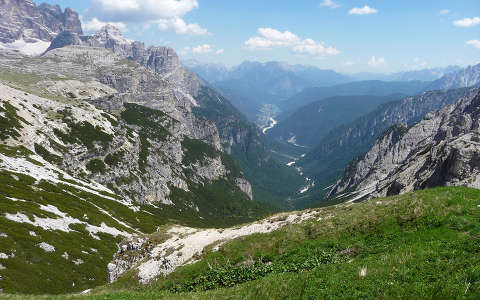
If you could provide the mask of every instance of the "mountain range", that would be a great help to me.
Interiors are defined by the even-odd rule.
[[[436,80],[447,74],[460,70],[460,67],[454,66],[443,68],[427,69],[389,74],[359,74],[347,75],[338,73],[332,70],[323,70],[314,66],[296,65],[273,61],[264,63],[247,61],[237,66],[230,67],[220,64],[212,64],[204,63],[194,60],[185,60],[185,65],[229,98],[235,106],[251,120],[262,126],[266,125],[265,120],[270,118],[262,118],[261,110],[266,104],[278,106],[281,112],[291,112],[297,108],[323,98],[338,96],[360,95],[383,96],[398,93],[413,95],[425,90],[422,86],[428,86],[427,82]],[[360,80],[360,83],[353,83]]]
[[[381,104],[402,98],[402,95],[416,95],[422,92],[432,90],[441,90],[464,87],[475,86],[479,84],[480,65],[475,65],[446,75],[432,82],[409,81],[403,82],[361,81],[328,87],[318,88],[308,88],[284,102],[280,107],[285,112],[279,114],[277,123],[273,128],[268,130],[267,135],[282,142],[291,140],[298,144],[309,148],[317,145],[328,132],[338,126],[346,124],[376,108]],[[339,94],[344,97],[334,97]]]
[[[360,73],[352,74],[351,76],[356,79],[360,81],[369,80],[394,81],[433,81],[438,79],[442,77],[447,74],[458,71],[462,68],[458,66],[448,66],[443,68],[430,68],[399,72],[390,74],[366,73]]]
[[[186,64],[188,68],[210,83],[231,100],[233,104],[251,120],[256,121],[261,108],[265,105],[270,104],[277,105],[306,88],[314,86],[325,86],[348,82],[352,80],[349,76],[339,74],[331,70],[322,70],[315,67],[299,65],[291,65],[279,62],[269,62],[265,63],[253,62],[245,62],[233,68],[228,68],[222,65],[199,64],[198,62],[187,61]]]
[[[252,124],[224,97],[183,67],[173,49],[165,47],[145,47],[143,43],[126,40],[117,28],[108,25],[93,35],[87,36],[74,31],[54,31],[64,15],[59,15],[57,22],[43,23],[53,35],[36,37],[49,45],[48,51],[38,58],[8,46],[0,50],[0,112],[1,138],[0,156],[2,213],[0,217],[2,236],[0,243],[1,258],[7,253],[13,257],[1,263],[1,289],[7,292],[56,293],[80,291],[105,283],[107,279],[107,266],[120,240],[133,234],[150,234],[158,227],[169,222],[199,226],[225,226],[253,220],[281,207],[288,207],[287,198],[305,181],[298,173],[272,159],[263,142],[256,126]],[[13,1],[4,5],[17,19],[28,16],[36,19],[39,8],[27,1]],[[38,24],[27,22],[20,26],[25,33],[34,30]],[[32,286],[23,274],[35,273],[39,281]],[[80,244],[70,245],[64,241],[77,238]],[[73,269],[74,277],[57,270]],[[46,266],[54,264],[57,272]],[[49,278],[55,278],[55,283],[48,283]]]
[[[128,40],[116,26],[106,25],[92,35],[83,34],[79,13],[67,8],[24,0],[0,0],[0,297],[29,299],[58,293],[58,299],[84,297],[88,299],[187,298],[212,299],[221,298],[261,299],[306,298],[475,298],[480,290],[478,239],[478,205],[480,182],[480,65],[412,71],[365,80],[370,74],[346,75],[309,66],[270,62],[245,62],[235,67],[189,61],[182,62],[173,48],[162,46],[146,46],[144,42]]]

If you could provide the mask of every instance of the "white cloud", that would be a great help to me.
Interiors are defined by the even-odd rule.
[[[351,61],[345,61],[343,64],[343,65],[348,67],[349,66],[353,66],[355,63]]]
[[[321,56],[336,55],[340,53],[336,48],[330,47],[326,47],[325,48],[324,43],[318,43],[311,39],[306,39],[301,41],[298,45],[293,46],[292,51],[297,54],[305,54],[315,56]]]
[[[321,5],[319,6],[323,7],[336,8],[338,8],[342,6],[343,5],[337,2],[332,1],[334,0],[325,0],[319,4]]]
[[[266,49],[270,49],[273,47],[284,47],[293,45],[301,41],[299,37],[289,31],[282,32],[271,28],[259,28],[258,31],[261,36],[254,37],[249,39],[244,43],[246,48],[254,50]]]
[[[440,11],[439,14],[442,15],[446,15],[450,13],[450,10],[448,9],[444,9]]]
[[[180,55],[197,54],[207,54],[214,53],[218,55],[224,53],[224,49],[219,49],[215,50],[216,46],[208,44],[201,44],[203,45],[199,45],[191,47],[186,47],[182,48],[179,52]]]
[[[278,30],[270,28],[259,28],[258,30],[259,36],[253,37],[244,42],[245,49],[254,50],[268,50],[277,47],[282,47],[289,48],[294,54],[302,54],[316,56],[321,56],[336,55],[340,53],[335,47],[326,47],[323,43],[315,41],[309,38],[303,39],[289,31],[284,31],[282,32]]]
[[[192,48],[192,53],[197,54],[204,54],[209,53],[213,51],[213,47],[211,45],[207,44],[202,44],[204,45],[199,45]]]
[[[89,14],[94,15],[100,19],[115,22],[157,23],[160,31],[172,30],[178,34],[203,35],[209,34],[208,30],[203,28],[199,24],[193,23],[188,23],[183,20],[183,16],[195,9],[199,8],[198,0],[93,0],[93,4]]]
[[[378,59],[374,56],[373,55],[368,63],[368,65],[371,67],[378,67],[385,64],[386,63],[384,58],[378,58]]]
[[[468,46],[472,46],[472,47],[480,49],[480,40],[470,40],[465,43]]]
[[[182,18],[177,17],[170,19],[162,19],[155,21],[158,25],[158,29],[161,31],[167,31],[173,29],[177,34],[186,35],[186,34],[191,35],[208,35],[210,34],[207,29],[202,28],[199,24],[193,23],[187,24]]]
[[[474,17],[472,18],[465,18],[460,20],[456,20],[452,23],[456,26],[461,27],[472,27],[477,25],[480,24],[480,17]]]
[[[168,19],[183,16],[192,10],[199,7],[197,0],[93,0],[93,13],[103,16],[109,16],[108,20],[119,21],[144,22],[162,19]]]
[[[364,7],[358,8],[356,7],[351,9],[349,12],[350,15],[362,15],[373,14],[377,14],[378,12],[378,10],[370,7],[366,5]]]
[[[413,59],[413,63],[414,64],[405,66],[407,69],[412,70],[421,70],[427,68],[428,64],[428,63],[420,58],[417,57]]]
[[[103,27],[108,24],[112,25],[116,27],[122,32],[126,32],[128,30],[127,29],[126,25],[122,22],[103,22],[97,19],[98,18],[94,18],[88,21],[81,20],[82,25],[82,29],[86,32],[95,32],[99,30]]]

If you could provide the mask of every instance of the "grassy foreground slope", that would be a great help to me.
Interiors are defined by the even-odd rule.
[[[58,296],[50,299],[217,299],[333,299],[337,298],[358,299],[384,299],[401,298],[424,299],[480,299],[480,190],[460,187],[442,187],[399,196],[373,200],[362,203],[341,205],[318,210],[318,219],[287,227],[269,234],[254,235],[232,241],[220,247],[220,251],[204,254],[200,262],[180,268],[166,278],[160,278],[147,286],[139,286],[121,279],[116,283],[96,290],[96,294],[88,296]],[[6,299],[28,299],[28,297],[10,296]]]

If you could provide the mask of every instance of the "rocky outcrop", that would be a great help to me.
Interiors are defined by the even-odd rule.
[[[319,187],[329,185],[342,175],[349,162],[369,151],[375,143],[377,138],[390,127],[397,124],[403,124],[410,126],[422,119],[428,113],[437,111],[446,106],[455,103],[463,97],[470,98],[477,94],[478,88],[461,88],[453,90],[443,90],[426,92],[416,96],[405,98],[401,100],[380,105],[377,109],[351,123],[340,126],[333,130],[311,151],[302,159],[298,160],[297,165],[303,168],[305,174],[316,181]]]
[[[365,197],[377,197],[393,195],[430,187],[446,185],[459,185],[480,188],[480,125],[479,121],[480,113],[480,89],[474,89],[475,93],[459,100],[457,104],[446,107],[437,113],[429,113],[424,119],[410,129],[401,125],[393,127],[382,135],[374,145],[346,176],[333,187],[331,195],[340,196],[347,191],[351,193],[349,198],[358,199]]]
[[[249,199],[251,200],[255,199],[253,197],[253,192],[251,184],[246,180],[243,178],[236,178],[235,181],[236,186],[247,195],[248,195]]]
[[[110,50],[120,56],[135,61],[141,65],[154,72],[162,75],[162,77],[177,89],[185,93],[194,97],[197,95],[202,83],[195,74],[187,70],[181,63],[176,53],[172,48],[166,47],[153,47],[146,48],[145,44],[141,42],[128,40],[124,38],[120,30],[114,26],[110,25],[106,25],[92,36],[86,37],[82,37],[84,44],[95,47],[103,47]]]
[[[172,226],[165,231],[160,242],[155,241],[155,236],[140,239],[133,237],[123,242],[113,260],[108,266],[108,282],[112,282],[128,270],[132,269],[138,272],[138,282],[145,284],[150,282],[156,277],[161,278],[171,273],[181,266],[191,263],[206,250],[207,246],[212,246],[212,251],[217,251],[227,242],[233,239],[245,236],[262,233],[268,233],[292,224],[299,224],[309,220],[321,219],[321,210],[311,210],[302,212],[287,213],[273,216],[269,218],[251,223],[240,227],[221,229],[198,229],[186,227]]]
[[[0,43],[8,44],[19,40],[23,40],[27,42],[48,41],[53,40],[61,31],[70,31],[78,34],[82,34],[82,29],[78,14],[74,11],[68,8],[62,11],[59,5],[42,4],[37,7],[34,2],[30,0],[0,0]]]
[[[23,88],[60,99],[69,105],[59,105],[55,108],[42,104],[23,113],[29,115],[33,114],[44,115],[48,110],[55,121],[45,129],[43,123],[34,128],[27,128],[31,133],[42,132],[42,136],[15,141],[34,151],[34,142],[62,158],[59,166],[76,176],[84,176],[112,187],[122,197],[142,203],[186,206],[197,215],[199,209],[194,200],[183,200],[178,204],[174,192],[182,191],[188,194],[199,185],[215,184],[217,180],[226,180],[235,191],[242,191],[235,183],[238,172],[226,167],[221,158],[223,149],[218,131],[213,122],[203,118],[197,118],[191,110],[195,105],[189,97],[178,97],[173,86],[159,74],[103,48],[87,46],[68,46],[51,50],[42,57],[26,61],[20,56],[0,55],[0,68],[8,72],[21,73],[26,72],[38,80],[25,87],[22,82],[17,83]],[[72,129],[90,130],[89,135],[98,135],[105,142],[80,143]],[[192,152],[194,160],[184,161],[187,152]],[[185,139],[205,142],[196,142],[190,148]],[[247,191],[244,195],[239,197],[245,200],[252,195]],[[97,109],[93,115],[89,110],[93,109],[88,103],[95,105]],[[109,112],[118,116],[100,115]],[[59,139],[64,134],[72,136]],[[199,212],[207,214],[207,210]]]

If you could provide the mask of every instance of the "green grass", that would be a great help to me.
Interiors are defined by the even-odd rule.
[[[0,140],[5,140],[11,137],[16,138],[20,137],[18,130],[23,128],[22,123],[28,123],[16,113],[17,109],[8,102],[3,102],[2,100],[2,105],[0,105]]]
[[[184,150],[184,154],[183,158],[182,163],[187,166],[195,163],[204,161],[205,157],[214,158],[219,156],[220,152],[216,150],[211,146],[199,140],[190,139],[185,137],[181,144],[182,144],[182,149]]]
[[[35,217],[42,218],[59,218],[54,214],[41,209],[39,205],[53,205],[69,216],[95,226],[99,226],[103,223],[123,231],[133,233],[133,230],[121,224],[118,220],[144,233],[154,232],[158,226],[165,224],[166,220],[146,212],[143,208],[137,212],[116,201],[83,190],[70,185],[75,184],[79,186],[84,184],[68,180],[63,183],[54,184],[43,180],[39,181],[27,175],[0,170],[0,233],[6,233],[9,237],[0,237],[0,252],[9,254],[14,253],[14,257],[7,259],[0,259],[0,264],[6,268],[0,270],[0,288],[5,292],[15,292],[35,294],[77,292],[100,285],[105,284],[107,276],[107,266],[117,249],[116,244],[122,241],[122,237],[115,237],[108,234],[98,233],[99,240],[94,238],[86,230],[84,225],[75,224],[70,226],[71,232],[45,230],[40,227],[12,221],[4,217],[6,213],[12,214],[21,213],[27,216],[33,221]],[[23,156],[29,154],[21,149],[7,148],[0,151],[9,156]],[[54,246],[56,251],[52,253],[46,253],[36,245],[42,241]],[[81,259],[83,263],[75,266],[73,260]],[[60,256],[65,252],[69,254],[68,260]],[[116,198],[116,196],[101,192],[107,196]],[[30,235],[30,231],[35,232],[36,236]]]
[[[110,166],[119,166],[122,161],[124,157],[125,153],[123,150],[116,151],[118,152],[108,154],[105,158],[104,162]]]
[[[54,133],[66,144],[72,144],[77,143],[85,146],[91,151],[94,147],[94,141],[99,143],[104,147],[102,148],[107,148],[109,144],[112,140],[113,136],[106,133],[98,126],[94,126],[90,123],[86,121],[79,123],[75,123],[66,118],[64,118],[65,123],[69,126],[69,130],[67,133],[57,129],[54,129]]]
[[[61,157],[49,152],[49,151],[42,146],[36,143],[35,142],[34,148],[36,153],[42,157],[42,158],[51,163],[56,165],[61,164],[63,160],[62,157]]]
[[[106,170],[106,168],[105,164],[102,160],[98,159],[91,159],[86,165],[87,170],[88,170],[94,174],[104,174]]]
[[[321,221],[309,221],[302,224],[289,226],[269,234],[258,234],[234,240],[222,246],[219,251],[204,254],[200,262],[182,267],[167,277],[161,278],[147,286],[129,286],[130,290],[115,290],[122,287],[107,286],[97,290],[102,292],[86,297],[63,296],[59,299],[283,299],[480,299],[480,190],[460,187],[442,187],[399,196],[373,200],[351,206],[344,205],[318,210]],[[366,275],[360,275],[362,268]],[[187,293],[176,292],[193,290]]]

